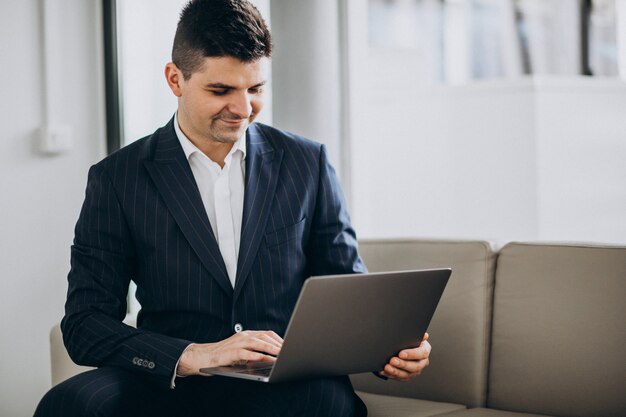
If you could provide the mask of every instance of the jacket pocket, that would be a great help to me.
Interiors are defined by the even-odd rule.
[[[296,223],[292,225],[288,226],[282,228],[265,234],[265,240],[267,247],[271,247],[279,245],[282,243],[290,241],[302,235],[304,231],[305,222],[306,218],[304,218]]]

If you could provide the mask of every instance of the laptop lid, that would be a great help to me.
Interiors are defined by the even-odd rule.
[[[269,382],[279,382],[307,378],[331,376],[382,370],[389,359],[403,349],[418,346],[430,322],[451,273],[451,269],[439,269],[311,277],[305,282],[286,331],[282,348],[269,376],[255,376],[254,372],[244,367],[224,367],[203,369],[202,372],[218,375],[241,377]]]

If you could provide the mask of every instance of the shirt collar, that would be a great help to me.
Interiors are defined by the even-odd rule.
[[[187,161],[195,153],[197,152],[204,155],[201,150],[196,147],[182,131],[178,123],[177,112],[174,117],[174,124],[175,132],[185,154]],[[234,154],[238,150],[242,151],[242,161],[245,160],[246,154],[246,134],[244,133],[233,145],[226,158],[228,158]]]

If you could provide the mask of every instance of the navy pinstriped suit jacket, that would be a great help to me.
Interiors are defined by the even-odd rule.
[[[235,289],[231,285],[191,170],[176,136],[172,119],[165,127],[111,155],[90,169],[85,201],[76,228],[71,260],[68,294],[62,327],[65,344],[74,361],[83,365],[120,367],[151,375],[157,384],[168,387],[176,363],[187,344],[217,341],[232,336],[235,323],[241,323],[245,329],[272,330],[283,335],[304,279],[312,275],[364,272],[365,268],[358,255],[355,237],[336,176],[328,161],[324,146],[261,124],[252,124],[247,132],[246,172],[242,232]],[[137,283],[137,296],[142,306],[135,329],[121,323],[126,311],[127,288],[131,279]]]

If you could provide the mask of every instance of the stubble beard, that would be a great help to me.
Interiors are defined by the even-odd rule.
[[[234,144],[245,132],[250,124],[250,119],[246,119],[241,126],[233,127],[224,125],[220,123],[220,119],[218,118],[211,121],[209,132],[209,136],[216,142],[224,144]]]
[[[252,111],[248,118],[242,119],[229,112],[222,112],[211,120],[210,129],[209,133],[216,142],[224,144],[234,144],[238,139],[244,135],[247,129],[259,113]],[[226,121],[238,121],[241,120],[242,122],[240,126],[231,126],[227,125]]]

